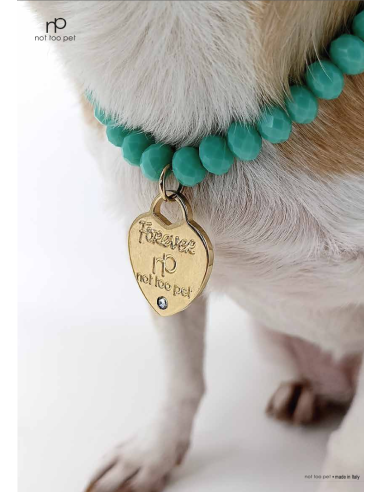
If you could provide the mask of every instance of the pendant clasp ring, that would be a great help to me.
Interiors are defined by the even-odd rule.
[[[175,200],[174,195],[181,193],[183,189],[183,185],[179,184],[177,191],[169,190],[167,190],[166,185],[166,180],[169,175],[170,175],[171,171],[171,164],[167,164],[161,173],[159,180],[159,187],[160,193],[164,201],[173,201]]]

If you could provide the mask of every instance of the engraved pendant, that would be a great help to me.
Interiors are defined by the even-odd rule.
[[[170,201],[178,204],[181,208],[182,218],[179,222],[172,223],[159,211],[164,199],[160,193],[154,200],[149,212],[141,215],[134,221],[129,230],[128,242],[130,259],[135,278],[143,294],[153,309],[161,316],[169,316],[177,313],[187,308],[189,304],[201,294],[210,276],[213,264],[213,248],[207,235],[199,225],[192,220],[192,211],[188,202],[182,194],[175,192],[170,196]]]

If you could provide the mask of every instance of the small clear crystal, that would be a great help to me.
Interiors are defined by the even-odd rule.
[[[168,305],[168,302],[166,298],[164,297],[159,297],[157,300],[157,304],[159,308],[163,310],[167,309]]]

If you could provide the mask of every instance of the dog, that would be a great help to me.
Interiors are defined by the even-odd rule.
[[[116,447],[100,465],[87,490],[94,492],[161,492],[172,469],[183,460],[189,446],[194,418],[205,389],[203,375],[204,339],[208,293],[223,291],[253,316],[264,353],[282,367],[282,378],[267,407],[269,415],[303,425],[313,421],[323,406],[330,402],[347,404],[349,409],[339,429],[330,438],[323,472],[363,474],[363,75],[345,77],[345,88],[339,98],[331,101],[319,100],[319,115],[310,125],[294,125],[291,138],[280,146],[264,142],[262,154],[253,162],[238,162],[223,176],[209,175],[202,183],[184,192],[192,205],[196,219],[208,233],[215,248],[214,270],[206,290],[184,311],[172,317],[154,317],[165,361],[167,388],[164,404],[145,434]],[[83,107],[90,147],[100,165],[112,204],[128,225],[136,215],[148,210],[158,187],[143,177],[139,169],[126,164],[118,150],[107,141],[104,129],[93,117],[91,104],[82,96],[86,90],[95,95],[101,106],[114,115],[119,124],[151,132],[158,141],[177,146],[198,144],[204,135],[226,131],[232,120],[255,122],[263,105],[282,104],[291,82],[301,82],[308,64],[323,56],[331,40],[347,29],[361,5],[356,1],[125,1],[107,2],[79,1],[33,1],[30,5],[43,23],[58,17],[65,19],[65,34],[75,36],[75,41],[56,44]],[[342,490],[336,482],[319,483],[319,492]],[[360,490],[361,485],[348,482],[345,490]]]

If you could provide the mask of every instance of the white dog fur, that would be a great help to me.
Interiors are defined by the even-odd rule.
[[[123,491],[150,492],[163,490],[168,473],[182,459],[189,445],[193,420],[204,391],[203,367],[206,300],[210,291],[223,291],[251,313],[260,331],[264,328],[269,356],[282,363],[282,380],[287,381],[270,401],[270,412],[279,416],[285,409],[296,382],[310,381],[303,385],[292,419],[303,423],[311,418],[318,398],[340,401],[350,401],[357,386],[356,395],[340,429],[330,439],[325,468],[330,473],[346,471],[363,475],[363,377],[357,381],[351,357],[361,358],[363,349],[363,231],[362,227],[363,185],[362,174],[357,172],[320,173],[309,167],[306,156],[295,155],[297,165],[274,145],[265,143],[260,157],[253,163],[237,162],[229,173],[221,177],[210,176],[189,193],[196,219],[209,234],[215,247],[214,270],[206,292],[185,311],[170,318],[153,317],[162,343],[168,383],[164,405],[147,431],[113,450],[103,463],[92,481],[91,492],[115,492],[123,482]],[[275,87],[269,88],[260,25],[266,2],[180,2],[136,2],[42,1],[30,2],[44,22],[61,16],[67,20],[66,35],[76,34],[76,42],[58,44],[68,71],[82,91],[90,89],[102,107],[116,115],[118,123],[152,132],[158,140],[172,144],[197,143],[205,134],[226,129],[232,120],[254,121],[261,105],[273,94],[280,99],[283,79],[291,71],[292,51],[283,57]],[[134,216],[148,209],[157,189],[141,175],[139,169],[126,165],[118,148],[113,147],[97,129],[90,125],[91,148],[100,164],[113,206],[129,224]],[[301,362],[297,349],[307,350],[309,345],[317,368],[320,360],[332,371],[320,372]],[[316,5],[316,20],[308,18],[308,25],[315,37],[319,35],[321,2],[296,2]],[[339,485],[327,481],[319,491],[334,492]],[[309,45],[322,42],[306,35]],[[359,485],[347,484],[347,490],[360,490]],[[302,47],[306,54],[317,46]],[[347,160],[359,158],[354,150]],[[320,349],[333,355],[323,355]]]

